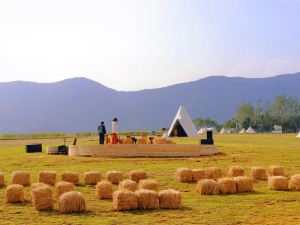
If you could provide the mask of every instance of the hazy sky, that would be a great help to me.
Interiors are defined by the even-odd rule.
[[[51,82],[73,77],[84,76],[95,80],[107,86],[120,90],[133,90],[158,87],[197,79],[211,75],[223,75],[253,77],[262,77],[285,73],[300,72],[300,0],[160,0],[105,0],[0,0],[0,81],[22,80],[44,82]]]

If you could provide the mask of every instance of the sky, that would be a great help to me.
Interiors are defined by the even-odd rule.
[[[253,77],[264,77],[300,71],[300,0],[125,0],[0,0],[0,82],[19,80],[42,82],[54,82],[73,77],[86,77],[118,90],[136,90],[161,87],[194,80],[213,75]]]

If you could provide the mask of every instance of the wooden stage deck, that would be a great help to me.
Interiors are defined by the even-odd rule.
[[[198,145],[166,144],[125,144],[119,145],[121,144],[113,145],[110,144],[106,145],[88,145],[84,146],[78,145],[73,145],[69,146],[69,156],[88,156],[95,157],[99,156],[116,157],[177,157],[190,157],[203,156],[214,155],[218,153],[217,147],[213,145]]]

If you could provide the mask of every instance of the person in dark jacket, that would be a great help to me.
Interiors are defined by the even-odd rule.
[[[104,144],[104,138],[106,133],[106,129],[103,121],[102,120],[101,125],[98,126],[99,141],[100,144]]]

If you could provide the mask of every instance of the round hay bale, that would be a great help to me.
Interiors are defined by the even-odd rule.
[[[237,192],[237,190],[236,181],[232,178],[220,178],[216,181],[218,182],[219,192],[223,194],[232,194]]]
[[[268,172],[269,170],[269,175],[272,176],[284,176],[284,168],[280,166],[270,166]]]
[[[34,190],[41,187],[48,187],[48,185],[44,183],[40,182],[36,183],[32,183],[30,187],[30,199],[32,202],[33,196],[32,198],[33,194],[33,190]]]
[[[177,168],[176,173],[177,180],[181,182],[192,182],[193,180],[193,174],[191,169],[187,168]]]
[[[113,209],[117,211],[122,211],[133,210],[138,208],[138,199],[137,195],[134,192],[126,190],[118,190],[113,193]]]
[[[283,191],[288,190],[288,178],[283,176],[269,176],[268,179],[268,185],[269,189],[274,190]]]
[[[67,182],[73,183],[74,185],[78,185],[79,183],[79,174],[75,172],[63,172],[61,175],[61,180]]]
[[[30,184],[30,174],[24,171],[13,171],[11,180],[11,184],[19,184],[25,186],[29,186]]]
[[[139,188],[142,189],[157,191],[158,191],[158,186],[159,186],[157,181],[152,179],[146,180],[148,179],[142,179],[144,180],[140,180],[139,184]]]
[[[113,184],[118,184],[123,180],[123,176],[122,172],[118,171],[108,171],[106,174],[106,179]]]
[[[233,167],[229,167],[228,174],[228,176],[233,177],[244,176],[244,169],[242,167],[238,166],[231,166]]]
[[[16,184],[11,184],[13,185],[9,185],[6,189],[6,201],[7,203],[24,202],[24,187],[22,185]]]
[[[218,183],[213,179],[202,179],[197,182],[196,188],[197,192],[198,192],[202,195],[215,195],[219,194],[219,192]]]
[[[101,173],[96,171],[91,171],[89,172],[85,172],[84,175],[84,181],[85,185],[96,185],[101,179]]]
[[[251,170],[251,175],[254,179],[259,180],[266,180],[267,178],[267,174],[265,168],[261,167],[252,167]]]
[[[52,191],[50,187],[45,185],[46,186],[41,186],[36,188],[32,190],[32,201],[35,208],[39,211],[44,210],[48,210],[53,208],[52,193]]]
[[[222,177],[222,172],[220,168],[214,167],[208,167],[210,168],[205,168],[205,179],[212,179],[216,180]]]
[[[135,181],[127,179],[122,181],[119,184],[119,189],[122,190],[128,190],[133,192],[137,190],[138,186],[138,185]]]
[[[5,185],[4,178],[4,173],[0,173],[0,187],[3,187]]]
[[[158,209],[159,207],[159,197],[157,192],[152,190],[150,190],[140,189],[135,192],[137,196],[138,202],[138,207],[141,209]]]
[[[46,149],[46,153],[49,154],[58,154],[58,147],[56,146],[48,146]]]
[[[61,182],[60,182],[55,185],[56,189],[56,198],[59,198],[62,194],[67,192],[74,191],[75,188],[73,183],[63,181]]]
[[[40,172],[39,173],[39,182],[40,182],[50,185],[54,185],[56,182],[56,172],[54,171],[42,171]]]
[[[205,170],[203,169],[192,169],[192,181],[195,182],[196,182],[202,179],[205,179]]]
[[[82,193],[80,192],[75,191],[71,191],[63,194],[59,197],[59,203],[58,201],[59,209],[60,213],[65,213],[80,212],[84,212],[86,207],[85,201]]]
[[[182,207],[181,200],[181,194],[180,192],[173,189],[169,189],[167,190],[163,190],[159,192],[159,200],[160,208],[163,209],[178,209]]]
[[[113,190],[112,185],[109,181],[100,181],[102,182],[98,182],[96,186],[96,197],[99,199],[110,199],[112,198],[112,194]]]
[[[239,177],[234,177],[234,179],[236,182],[237,192],[241,193],[244,192],[252,192],[253,190],[253,179],[251,177],[243,176],[237,176]]]
[[[296,175],[291,176],[290,183],[290,187],[291,189],[296,191],[300,191],[300,174],[296,174]]]
[[[139,181],[143,179],[147,179],[148,175],[147,174],[144,170],[134,170],[130,172],[130,174],[131,180],[136,181],[134,182],[139,183]]]

